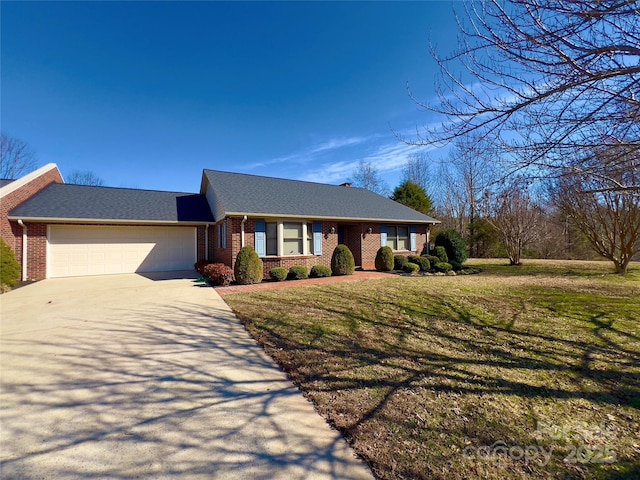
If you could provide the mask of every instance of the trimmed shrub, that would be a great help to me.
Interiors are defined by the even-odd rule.
[[[20,265],[16,259],[13,251],[5,241],[4,239],[0,238],[0,284],[12,287],[18,284],[20,277],[21,269]]]
[[[323,265],[316,265],[311,268],[310,275],[313,278],[330,277],[332,274],[331,268],[328,267]]]
[[[306,279],[310,276],[307,267],[301,266],[292,266],[289,270],[287,277],[288,280],[299,280]]]
[[[477,274],[482,272],[482,269],[478,267],[471,267],[467,266],[469,267],[463,267],[459,272],[458,270],[458,275],[468,275]]]
[[[457,271],[456,272],[463,270],[463,266],[459,263],[453,260],[451,260],[447,263],[450,263],[452,266],[453,271]]]
[[[208,264],[202,268],[202,275],[207,278],[211,280],[214,284],[222,286],[227,286],[231,284],[234,280],[234,272],[231,268],[224,264],[220,263],[216,263],[214,264]]]
[[[419,256],[409,256],[408,259],[410,263],[413,263],[419,265],[420,269],[420,271],[424,271],[426,272],[430,270],[431,268],[431,264],[429,260],[427,258]]]
[[[428,259],[430,263],[432,268],[437,263],[441,261],[438,256],[427,254],[421,256],[424,258],[426,258]]]
[[[435,253],[438,258],[440,262],[448,262],[449,260],[446,249],[442,246],[436,246],[435,249]]]
[[[435,245],[444,247],[447,253],[449,261],[453,261],[458,263],[461,265],[468,259],[468,249],[466,243],[461,235],[454,230],[444,230],[437,235],[435,241]]]
[[[377,271],[389,271],[394,269],[394,258],[392,249],[388,246],[383,246],[378,249],[375,259],[375,267]]]
[[[352,253],[347,246],[343,244],[339,244],[334,250],[331,261],[331,268],[332,274],[336,276],[343,275],[352,275],[355,270],[355,261]]]
[[[394,270],[402,270],[404,265],[409,262],[408,261],[408,257],[403,255],[395,255],[394,258]]]
[[[243,285],[248,284],[253,284],[261,282],[263,278],[263,263],[253,248],[249,246],[245,246],[240,249],[235,261],[234,270],[236,282]]]
[[[206,260],[202,259],[200,260],[199,260],[194,264],[194,268],[200,275],[204,276],[204,269],[206,266],[210,264],[210,262]]]
[[[419,265],[414,263],[409,262],[405,264],[404,264],[402,268],[403,271],[407,273],[412,274],[417,272],[421,269]]]
[[[270,278],[276,281],[283,281],[287,279],[288,272],[286,268],[282,267],[274,267],[269,271]]]
[[[446,262],[439,262],[434,265],[434,269],[438,272],[444,272],[444,273],[448,272],[452,270],[452,265]]]

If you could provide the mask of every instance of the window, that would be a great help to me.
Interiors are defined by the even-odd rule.
[[[391,247],[394,251],[403,250],[409,250],[409,230],[407,226],[387,226],[387,246]]]
[[[226,222],[218,224],[218,248],[226,248]]]
[[[313,224],[311,223],[307,223],[306,233],[307,243],[307,254],[312,255],[314,254],[314,235]]]
[[[264,220],[256,220],[255,241],[255,247],[256,251],[260,257],[271,256],[312,255],[322,255],[322,224],[318,223],[284,222],[280,221],[274,222],[267,222]]]
[[[303,254],[303,229],[301,223],[283,223],[283,255],[299,255]]]
[[[273,256],[278,255],[278,250],[277,227],[277,222],[270,222],[266,224],[266,255]]]

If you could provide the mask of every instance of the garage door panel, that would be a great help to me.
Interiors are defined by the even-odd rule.
[[[195,260],[195,227],[161,227],[51,226],[49,233],[49,277],[93,275],[191,269]]]

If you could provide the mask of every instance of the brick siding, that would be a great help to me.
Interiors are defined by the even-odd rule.
[[[0,235],[13,250],[21,267],[22,265],[22,242],[23,230],[17,221],[10,221],[7,214],[20,204],[27,200],[52,183],[63,183],[62,178],[57,168],[53,168],[40,175],[21,187],[5,196],[0,201]],[[27,270],[29,279],[40,279],[38,271],[42,268],[38,265],[43,262],[46,269],[46,227],[44,231],[45,243],[43,253],[41,244],[42,238],[42,228],[27,225],[28,231],[28,254],[27,259],[30,264],[31,252],[38,258],[32,268],[29,264]],[[33,267],[35,277],[30,272]]]
[[[365,270],[374,270],[376,253],[380,247],[380,235],[381,225],[372,223],[340,223],[336,221],[323,221],[322,226],[322,255],[305,255],[262,258],[265,277],[268,277],[271,268],[278,267],[305,266],[310,270],[312,266],[319,265],[330,266],[332,253],[338,244],[338,226],[341,225],[345,230],[345,242],[352,252],[357,266]],[[210,250],[214,254],[209,257],[214,262],[223,263],[233,268],[235,259],[241,249],[241,217],[227,218],[227,248],[218,248],[218,232],[217,223],[214,229],[215,234],[209,236]],[[417,226],[416,243],[417,251],[396,252],[407,255],[422,253],[426,242],[426,226]],[[249,218],[245,223],[245,245],[255,248],[255,225],[256,219]],[[368,233],[368,228],[372,228],[372,233]],[[335,233],[330,233],[333,226]]]

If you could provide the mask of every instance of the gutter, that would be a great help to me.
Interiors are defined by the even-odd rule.
[[[21,281],[27,281],[28,249],[28,238],[27,234],[28,232],[27,227],[24,223],[22,219],[18,219],[18,223],[23,230],[22,239],[22,264]]]
[[[338,216],[301,215],[297,214],[278,214],[247,212],[225,212],[226,217],[240,217],[250,215],[259,218],[292,219],[313,220],[351,222],[368,222],[383,223],[406,224],[414,224],[435,225],[441,223],[441,221],[434,219],[425,220],[411,219],[385,218],[346,217]]]
[[[190,221],[168,220],[120,219],[111,219],[107,218],[99,219],[90,218],[52,217],[28,217],[12,215],[8,215],[8,219],[17,221],[19,218],[31,222],[70,224],[78,224],[119,225],[133,225],[168,226],[192,226],[207,225],[211,221]]]

